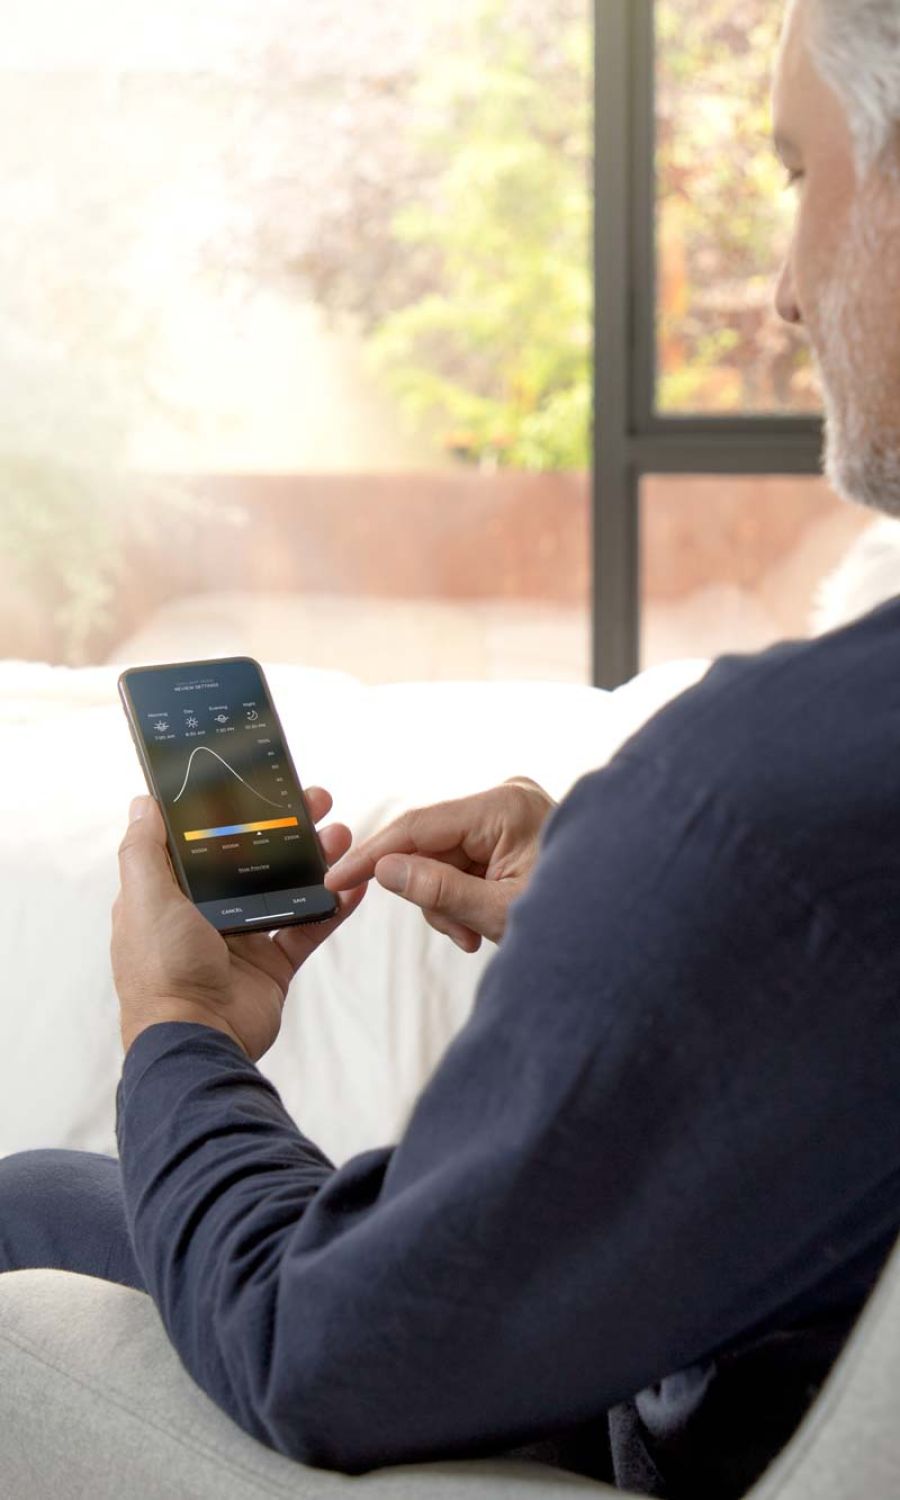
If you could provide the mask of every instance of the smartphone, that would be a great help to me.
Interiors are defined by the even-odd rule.
[[[327,866],[262,668],[252,657],[238,657],[133,668],[122,672],[117,685],[149,790],[159,803],[166,826],[171,863],[181,888],[213,926],[224,934],[328,920],[337,910],[336,897],[323,886]]]

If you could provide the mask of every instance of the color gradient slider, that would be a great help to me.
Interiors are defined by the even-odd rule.
[[[224,826],[206,829],[188,831],[184,833],[185,840],[190,841],[246,833],[259,832],[277,828],[298,826],[298,819],[294,816],[279,819]]]

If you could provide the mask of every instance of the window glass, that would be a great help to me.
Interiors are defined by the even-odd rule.
[[[803,334],[780,323],[773,305],[776,279],[788,246],[795,203],[771,144],[770,90],[784,5],[770,0],[656,0],[657,256],[657,409],[663,413],[815,413],[820,403]]]
[[[400,676],[586,676],[589,652],[588,512],[591,334],[590,238],[591,30],[588,0],[346,0],[83,0],[30,0],[3,45],[0,97],[0,654],[64,662],[145,661],[231,652],[343,669],[375,681]]]
[[[836,498],[821,478],[780,476],[646,476],[640,494],[641,622],[641,666],[646,667],[674,659],[715,656],[730,651],[756,651],[784,638],[809,636],[864,597],[867,585],[873,592],[884,587],[885,567],[867,581],[868,567],[846,561],[853,544],[873,523],[873,514]],[[900,592],[900,564],[896,584]]]

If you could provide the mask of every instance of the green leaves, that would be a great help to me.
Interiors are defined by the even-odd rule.
[[[469,58],[437,58],[418,86],[419,118],[426,123],[419,148],[432,167],[428,202],[398,212],[391,227],[398,242],[431,252],[440,289],[416,297],[381,320],[370,339],[371,359],[414,424],[429,426],[444,447],[466,461],[533,469],[586,468],[589,463],[591,353],[590,36],[587,11],[582,23],[564,25],[548,64],[520,6],[517,24],[493,3],[480,15]]]

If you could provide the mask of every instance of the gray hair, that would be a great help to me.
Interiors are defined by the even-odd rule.
[[[864,177],[900,131],[900,0],[812,0],[810,47],[817,69],[844,103],[854,142],[858,169]]]

